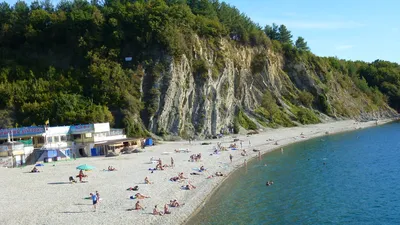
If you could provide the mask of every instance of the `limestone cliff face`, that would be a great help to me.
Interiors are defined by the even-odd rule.
[[[231,126],[239,108],[251,118],[255,109],[260,106],[263,94],[268,90],[276,98],[282,109],[289,107],[283,100],[283,96],[292,95],[296,96],[299,90],[306,90],[316,96],[321,95],[326,96],[328,103],[332,105],[333,116],[340,117],[355,117],[368,116],[372,117],[389,116],[396,114],[386,105],[379,109],[369,109],[367,104],[370,99],[356,98],[351,95],[350,91],[345,89],[334,78],[327,82],[326,75],[327,71],[315,69],[312,65],[302,62],[290,62],[280,54],[268,49],[234,46],[229,41],[222,39],[216,51],[208,47],[206,42],[196,38],[192,56],[183,55],[180,59],[169,58],[164,60],[168,63],[165,71],[161,72],[153,82],[152,86],[156,87],[159,93],[153,101],[157,102],[155,112],[143,118],[148,130],[156,134],[162,132],[182,136],[197,134],[217,134],[223,129]],[[252,63],[263,52],[265,63],[255,72]],[[337,104],[346,109],[348,113],[338,112],[333,104]],[[202,68],[206,70],[202,72],[196,68],[198,62],[202,62]],[[147,77],[155,75],[145,71],[144,81]],[[223,66],[216,69],[217,61]]]

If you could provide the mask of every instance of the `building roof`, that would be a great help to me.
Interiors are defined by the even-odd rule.
[[[139,139],[135,138],[122,138],[124,139],[111,140],[103,142],[95,143],[95,145],[109,145],[119,143],[134,141],[136,141]]]

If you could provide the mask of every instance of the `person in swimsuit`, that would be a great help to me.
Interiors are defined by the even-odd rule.
[[[145,180],[145,184],[152,184],[152,181],[151,183],[146,175],[144,182]]]
[[[170,214],[172,213],[168,210],[168,206],[166,203],[164,206],[164,214]]]
[[[87,176],[85,174],[84,176],[83,170],[80,170],[80,171],[77,177],[79,177],[79,181],[82,182],[82,178]]]
[[[145,196],[139,193],[136,193],[135,196],[137,199],[151,198],[149,196]]]
[[[41,172],[37,169],[36,165],[31,171],[31,173],[36,173]]]
[[[180,205],[180,204],[176,199],[174,200],[170,200],[170,206],[173,207],[179,207]]]
[[[157,206],[156,204],[155,207],[153,210],[153,215],[158,215],[162,216],[163,215],[162,212],[158,211]]]
[[[141,206],[139,201],[137,201],[135,205],[135,210],[143,210],[145,209]]]

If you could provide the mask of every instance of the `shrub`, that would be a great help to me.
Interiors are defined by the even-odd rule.
[[[251,64],[251,68],[252,74],[257,74],[262,72],[266,66],[267,64],[267,55],[264,53],[258,53],[257,55],[256,53],[252,59]]]
[[[208,77],[208,66],[205,60],[201,59],[196,59],[194,60],[193,61],[193,69],[194,75],[199,77],[203,79],[207,79]]]
[[[305,91],[301,91],[298,96],[299,101],[305,106],[307,107],[311,107],[312,103],[314,99],[314,96],[310,93],[304,90]]]
[[[244,128],[248,130],[248,129],[255,130],[257,129],[257,125],[249,118],[244,114],[242,110],[240,110],[237,115],[238,123]]]
[[[330,105],[328,103],[327,99],[325,95],[319,95],[318,97],[319,103],[320,109],[321,107],[322,112],[326,113],[327,115],[331,115],[332,113],[332,111]]]
[[[305,108],[299,108],[296,115],[299,122],[303,124],[315,124],[320,122],[319,118],[310,110]]]
[[[234,120],[233,125],[234,133],[237,134],[239,133],[240,129],[240,125],[237,117],[235,117]]]

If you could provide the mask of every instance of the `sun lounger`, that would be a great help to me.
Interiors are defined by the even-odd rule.
[[[177,153],[189,153],[190,152],[189,149],[178,149],[174,151]]]

